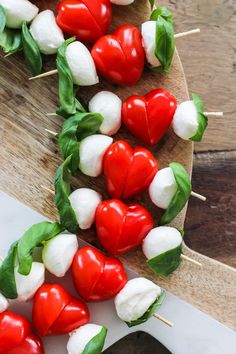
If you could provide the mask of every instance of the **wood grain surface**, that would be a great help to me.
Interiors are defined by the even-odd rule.
[[[52,188],[52,180],[56,167],[62,162],[58,154],[56,142],[47,135],[43,128],[59,131],[63,121],[61,118],[49,118],[44,114],[54,111],[58,103],[57,92],[57,77],[52,77],[31,82],[27,81],[28,73],[21,54],[7,58],[0,57],[0,96],[1,118],[0,134],[1,142],[1,153],[0,188],[45,215],[53,219],[58,216],[53,205],[53,198],[46,192],[42,191],[41,184]],[[233,269],[194,252],[185,247],[184,252],[200,261],[203,265],[202,269],[187,263],[183,262],[178,270],[167,279],[161,279],[153,275],[147,268],[144,257],[140,250],[129,253],[122,258],[131,268],[155,281],[168,290],[232,327],[236,325],[232,310],[235,298],[232,288],[232,281],[236,281],[236,273]],[[81,89],[79,95],[87,102],[91,96],[102,88],[109,89],[117,93],[123,99],[131,94],[142,94],[158,86],[162,86],[171,91],[177,98],[179,102],[188,98],[188,94],[184,75],[180,61],[176,52],[171,73],[167,75],[157,75],[146,70],[142,79],[136,87],[127,89],[117,87],[103,81],[94,88]],[[192,160],[192,144],[178,139],[170,130],[162,142],[152,149],[159,162],[160,168],[164,167],[169,162],[174,160],[183,163],[191,174]],[[149,12],[148,1],[137,1],[125,10],[121,7],[114,7],[114,16],[113,27],[121,23],[132,22],[137,25],[147,18]],[[104,187],[103,178],[90,179],[80,174],[73,181],[73,187],[92,187],[107,197]],[[146,193],[136,199],[147,207],[154,215],[158,216],[158,212],[150,203]],[[123,128],[115,138],[122,137],[134,144],[139,143]],[[96,244],[95,232],[92,230],[78,234]],[[185,209],[172,224],[178,227],[183,227]],[[45,64],[45,70],[55,67],[54,58],[48,59]]]

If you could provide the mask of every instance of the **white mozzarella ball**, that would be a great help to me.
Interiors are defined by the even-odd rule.
[[[111,0],[111,3],[118,5],[129,5],[133,3],[135,1],[133,0]]]
[[[149,64],[153,67],[157,67],[161,65],[158,59],[155,54],[156,42],[156,21],[148,21],[144,23],[143,23],[141,27],[142,39],[144,49],[146,54],[146,58]]]
[[[103,158],[106,151],[113,141],[113,140],[110,136],[94,134],[82,140],[80,144],[80,170],[86,175],[93,177],[99,176],[102,172],[103,162]]]
[[[30,1],[26,0],[0,0],[0,5],[2,5],[5,11],[6,15],[6,27],[16,29],[22,28],[21,27],[24,21],[29,22],[31,22],[33,19],[37,14],[39,10],[38,7],[31,3]]]
[[[172,123],[173,129],[176,135],[185,140],[187,140],[191,138],[196,134],[198,127],[198,113],[195,105],[193,101],[186,101],[184,102],[183,102],[178,106],[174,115]]]
[[[81,188],[72,192],[69,197],[70,203],[75,213],[79,227],[84,230],[84,229],[88,229],[91,227],[95,220],[95,216],[96,210],[98,206],[102,199],[101,195],[95,191],[91,189],[87,188]]]
[[[65,56],[71,71],[74,83],[81,86],[88,86],[97,84],[99,81],[94,61],[89,51],[85,45],[79,41],[75,41],[67,46]]]
[[[100,132],[109,136],[115,134],[119,129],[121,125],[121,116],[122,102],[118,96],[111,92],[107,91],[101,91],[92,98],[89,103],[89,111],[99,113],[103,116],[104,120],[100,127]]]
[[[64,41],[64,37],[63,33],[57,24],[55,18],[54,13],[50,10],[46,10],[39,13],[35,18],[30,26],[30,30],[31,34],[38,45],[41,53],[48,55],[57,53],[58,48],[61,46]]]
[[[83,353],[86,346],[92,339],[100,333],[103,327],[99,325],[93,324],[87,324],[83,326],[82,326],[78,329],[74,331],[70,334],[70,338],[67,344],[67,348],[68,354],[81,354]]]
[[[78,249],[78,243],[77,238],[75,234],[60,234],[47,242],[43,249],[42,258],[45,266],[48,271],[58,277],[63,277],[69,269],[72,263],[74,256]]]
[[[123,321],[128,322],[138,319],[144,315],[144,314],[160,295],[161,291],[160,287],[151,281],[145,278],[140,277],[128,281],[124,287],[118,294],[115,298],[115,304],[116,310],[118,315]]]
[[[0,313],[4,312],[5,311],[6,311],[9,306],[9,303],[7,299],[0,293]]]
[[[32,265],[30,273],[26,276],[19,273],[18,272],[18,266],[15,267],[15,272],[14,270],[17,293],[18,295],[17,300],[21,302],[24,302],[32,298],[40,286],[44,283],[45,279],[45,268],[43,263],[35,262],[33,262]]]
[[[158,171],[151,183],[149,187],[149,195],[153,203],[160,208],[165,209],[167,209],[178,188],[177,185],[172,169],[169,167],[162,169]]]
[[[150,231],[146,237],[143,242],[142,248],[144,254],[148,260],[153,258],[161,254],[180,246],[183,240],[180,232],[175,228],[167,226],[162,226],[154,228]]]

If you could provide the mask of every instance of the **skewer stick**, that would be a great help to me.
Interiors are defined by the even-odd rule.
[[[57,133],[51,130],[47,129],[44,130],[55,137],[58,135]]]
[[[204,115],[209,116],[214,116],[223,117],[224,116],[224,112],[204,112]]]
[[[160,315],[156,313],[156,314],[153,315],[153,316],[164,323],[170,327],[173,327],[174,325],[174,324]]]
[[[206,197],[201,195],[201,194],[196,193],[192,191],[191,193],[191,197],[192,196],[200,200],[205,201],[206,201]]]
[[[41,78],[57,74],[58,72],[58,70],[56,69],[49,71],[38,75],[33,77],[30,77],[29,80],[33,80],[39,78]]]
[[[180,256],[182,260],[185,260],[200,267],[202,267],[202,264],[199,262],[183,254],[180,255],[182,256]]]
[[[55,112],[56,113],[46,113],[46,116],[57,116],[59,115]]]
[[[174,38],[179,38],[194,34],[195,34],[200,32],[200,28],[196,28],[198,29],[195,29],[184,32],[179,33],[174,35]],[[58,73],[58,70],[56,69],[49,71],[38,75],[33,77],[30,77],[29,80],[32,80],[49,76],[54,75]]]
[[[40,187],[45,190],[47,191],[54,196],[55,194],[55,192],[54,191],[50,189],[45,186],[41,185]]]
[[[200,33],[200,28],[196,28],[198,29],[195,29],[179,33],[174,35],[174,37],[175,39],[183,37],[194,34]]]

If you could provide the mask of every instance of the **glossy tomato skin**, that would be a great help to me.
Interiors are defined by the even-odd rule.
[[[124,253],[140,245],[148,233],[154,226],[153,218],[147,210],[138,204],[135,203],[127,205],[119,200],[114,199],[101,202],[96,211],[96,226],[98,237],[103,247],[110,253],[116,255]]]
[[[66,0],[60,2],[58,6],[58,14],[56,20],[59,27],[65,32],[72,36],[76,36],[78,40],[84,42],[93,43],[105,34],[107,31],[111,22],[112,16],[112,12],[110,0]]]
[[[31,331],[31,327],[29,321],[23,317],[8,311],[6,311],[0,314],[0,353],[7,353],[11,349],[20,345]]]
[[[38,338],[35,334],[31,333],[25,339],[21,345],[11,350],[4,354],[45,354],[45,353],[42,341]]]
[[[49,330],[49,335],[58,335],[68,333],[88,323],[90,318],[89,311],[87,305],[83,302],[79,300],[74,297],[71,297],[71,300],[63,310],[57,319]]]
[[[132,149],[129,144],[121,140],[115,142],[109,147],[104,156],[103,165],[104,174],[108,191],[113,198],[122,199],[120,198],[126,199],[130,198],[144,191],[150,184],[158,170],[158,165],[156,160],[149,150],[142,147],[136,147]]]
[[[34,296],[33,313],[33,323],[38,332],[42,336],[64,334],[69,332],[88,322],[89,318],[89,311],[86,305],[82,302],[71,296],[61,285],[44,283]]]
[[[0,314],[0,353],[3,354],[44,354],[44,350],[43,345],[40,339],[35,335],[31,331],[31,326],[29,321],[23,317],[18,315],[11,312],[6,311]]]
[[[129,25],[122,25],[111,35],[107,35],[100,38],[94,45],[91,53],[95,62],[97,70],[101,75],[114,83],[124,86],[130,86],[135,85],[142,75],[145,59],[145,54],[142,45],[142,38],[140,32],[135,26]]]
[[[122,119],[125,124],[132,133],[135,136],[147,145],[152,146],[156,144],[164,135],[168,129],[173,119],[173,117],[177,107],[177,102],[175,97],[167,91],[161,88],[150,91],[145,97],[135,95],[130,97],[123,103],[122,110]]]
[[[79,295],[86,301],[103,301],[114,297],[123,288],[127,281],[127,276],[121,262],[117,259],[112,257],[108,257],[98,250],[90,246],[80,248],[75,256],[72,266],[72,274],[74,283]]]

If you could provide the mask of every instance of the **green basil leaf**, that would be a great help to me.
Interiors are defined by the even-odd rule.
[[[158,17],[156,21],[156,39],[155,54],[161,65],[162,66],[154,69],[158,71],[168,72],[170,68],[175,50],[174,31],[173,24],[171,23],[161,16],[158,16]]]
[[[165,19],[165,20],[171,24],[173,24],[173,16],[172,14],[166,7],[162,6],[154,10],[151,15],[150,18],[151,21],[157,21],[158,17],[160,16]]]
[[[174,174],[175,179],[177,184],[177,190],[165,212],[163,214],[160,220],[160,225],[164,225],[170,223],[179,213],[184,207],[189,198],[191,194],[192,189],[191,182],[189,176],[187,172],[181,164],[177,163],[170,163],[169,165],[171,168]]]
[[[5,28],[3,32],[0,35],[0,46],[6,54],[12,54],[18,51],[22,48],[22,42],[21,31],[17,30],[13,30],[11,29]]]
[[[158,308],[161,306],[165,298],[165,293],[163,290],[160,295],[155,301],[144,314],[143,316],[136,320],[134,320],[130,322],[126,322],[126,324],[129,326],[127,327],[132,327],[138,325],[139,325],[145,322],[153,316]]]
[[[190,138],[190,140],[200,142],[202,139],[204,133],[208,125],[208,118],[205,114],[204,116],[204,105],[202,101],[199,96],[193,93],[192,94],[192,98],[198,112],[198,127],[197,131],[194,136]]]
[[[6,298],[13,299],[17,298],[18,294],[17,293],[15,278],[14,272],[15,264],[15,259],[17,250],[17,246],[18,242],[14,242],[11,246],[8,253],[7,257],[5,258],[1,264],[0,269],[0,293],[4,295]]]
[[[76,93],[76,87],[74,84],[72,74],[66,59],[66,52],[67,46],[71,43],[75,41],[75,37],[73,37],[68,39],[62,44],[58,50],[57,58],[56,63],[57,61],[57,67],[59,78],[59,93],[60,107],[58,111],[60,115],[64,116],[65,115],[70,116],[75,114],[78,107],[78,100],[75,99]]]
[[[204,113],[205,107],[204,109],[204,104],[200,97],[196,94],[194,93],[190,94],[192,95],[192,98],[194,103],[196,107],[198,112],[203,113]]]
[[[79,142],[83,139],[97,132],[99,128],[103,121],[103,117],[98,113],[90,113],[78,113],[71,117],[65,121],[63,126],[62,131],[59,136],[59,145],[60,151],[64,160],[69,156],[72,155],[71,162],[69,167],[73,175],[76,173],[79,167],[80,158],[79,157]]]
[[[33,38],[27,26],[27,22],[24,22],[22,26],[22,41],[24,54],[28,67],[30,71],[33,76],[40,74],[42,70],[42,59],[40,51],[38,46],[36,42]]]
[[[0,34],[4,31],[6,24],[6,14],[4,9],[3,6],[0,5]]]
[[[100,354],[102,351],[105,341],[107,333],[107,329],[103,326],[100,332],[88,342],[83,351],[82,354]]]
[[[70,181],[69,180],[70,176],[70,172],[69,168],[71,161],[72,156],[70,155],[64,162],[64,163],[59,166],[55,174],[54,180],[55,194],[55,204],[58,210],[61,224],[69,231],[72,233],[76,233],[78,228],[78,224],[75,213],[70,203],[69,196],[71,193]]]
[[[177,269],[181,261],[180,257],[182,252],[182,245],[181,245],[177,247],[159,255],[147,261],[148,266],[154,271],[154,273],[160,276],[166,277],[167,276]]]
[[[155,4],[156,0],[149,0],[150,6],[151,4],[151,8],[152,10]]]
[[[62,226],[57,223],[45,222],[41,222],[34,225],[27,230],[18,242],[17,253],[19,264],[18,272],[23,275],[27,275],[30,273],[33,260],[32,253],[35,247],[41,246],[44,242],[49,240],[54,237],[60,233],[64,230]]]

